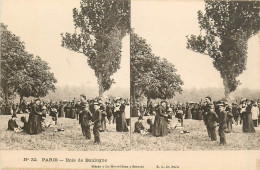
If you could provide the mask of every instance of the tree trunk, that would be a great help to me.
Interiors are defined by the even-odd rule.
[[[149,97],[147,97],[147,109],[151,101],[151,98]]]
[[[8,89],[9,88],[5,87],[5,102],[8,103]]]
[[[135,105],[135,92],[134,83],[131,87],[130,94],[131,98],[130,96],[131,100],[129,101],[131,101],[131,105]]]
[[[227,101],[230,97],[230,91],[228,85],[228,79],[226,75],[223,79],[223,82],[225,90],[225,99],[227,99]]]
[[[99,89],[99,97],[101,97],[102,99],[104,91],[103,89],[102,82],[103,77],[101,72],[100,71],[98,75]]]
[[[20,107],[21,105],[23,100],[23,96],[21,94],[20,99]]]

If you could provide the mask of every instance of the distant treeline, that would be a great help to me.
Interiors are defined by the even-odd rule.
[[[82,86],[57,86],[55,92],[51,92],[46,96],[40,99],[42,99],[47,101],[54,100],[52,101],[69,100],[67,101],[75,99],[73,98],[79,99],[79,98],[81,94],[85,94],[88,99],[94,98],[98,96],[98,87],[93,87],[85,85],[80,85]],[[123,87],[121,88],[111,88],[107,93],[106,91],[107,97],[114,99],[112,98],[120,97],[125,98],[129,98],[130,94],[129,89]],[[14,99],[17,101],[19,101],[19,96],[18,96]],[[32,98],[25,98],[25,100],[30,100],[34,98]]]
[[[182,94],[175,94],[177,95],[167,101],[174,102],[178,101],[182,103],[185,102],[191,102],[189,101],[196,102],[200,102],[200,100],[205,98],[206,96],[210,96],[214,101],[224,99],[224,89],[220,88],[203,88],[199,89],[197,88],[185,89],[184,87]],[[230,96],[233,101],[237,100],[241,100],[243,98],[248,98],[254,100],[260,99],[260,90],[256,90],[244,88],[245,89],[239,89],[232,93],[231,94]],[[144,102],[147,100],[143,99]],[[160,100],[155,100],[156,102]]]
[[[92,87],[81,85],[83,86],[58,86],[55,92],[51,92],[45,97],[44,97],[40,99],[47,100],[59,101],[62,100],[72,100],[75,96],[77,100],[81,94],[85,94],[88,98],[92,98],[97,97],[98,93],[98,88],[96,87]],[[197,88],[185,89],[184,87],[182,94],[177,94],[173,98],[168,101],[170,101],[175,102],[173,101],[185,102],[189,101],[198,102],[202,99],[203,99],[207,96],[212,96],[210,97],[214,100],[219,100],[224,98],[224,89],[220,88],[203,88],[199,89]],[[260,90],[255,90],[244,88],[245,89],[241,89],[234,91],[236,92],[231,93],[231,97],[235,100],[239,100],[243,98],[247,98],[255,100],[260,99]],[[120,97],[125,98],[129,98],[129,89],[124,87],[119,87],[121,88],[114,88],[110,90],[107,93],[107,97],[112,98]],[[17,96],[15,100],[19,102],[19,96]],[[145,98],[141,98],[140,100],[146,102]],[[27,100],[31,100],[33,98],[24,98]]]

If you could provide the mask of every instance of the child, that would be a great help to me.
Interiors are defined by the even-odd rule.
[[[138,119],[138,120],[135,124],[135,128],[134,132],[137,133],[142,133],[140,132],[145,130],[145,129],[142,123],[142,118],[141,115]]]

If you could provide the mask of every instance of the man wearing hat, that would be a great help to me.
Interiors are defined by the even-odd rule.
[[[109,124],[111,124],[111,120],[113,112],[112,109],[113,111],[113,107],[111,103],[110,104],[110,100],[109,100],[106,105],[106,111],[107,117]]]
[[[209,135],[212,141],[216,141],[217,140],[216,131],[218,117],[215,111],[214,110],[215,106],[214,108],[214,104],[210,104],[209,106],[209,110],[207,114],[207,121],[206,123]]]
[[[85,104],[82,104],[82,109],[83,109],[80,113],[81,117],[80,115],[81,121],[80,119],[82,131],[83,136],[85,136],[87,140],[90,140],[91,138],[90,127],[91,123],[90,123],[92,119],[92,115],[88,108],[88,104],[87,103],[83,103]]]
[[[16,118],[17,118],[15,114],[13,115],[12,115],[10,120],[8,122],[8,130],[14,131],[16,127],[17,129],[18,127],[18,126],[16,122]]]
[[[227,120],[227,113],[226,113],[224,105],[221,102],[219,105],[219,112],[220,110],[218,118],[219,127],[218,132],[219,130],[220,141],[220,145],[225,145],[226,143],[225,132],[224,132],[227,127],[226,118]]]
[[[206,126],[208,134],[209,137],[211,138],[210,134],[211,136],[210,130],[208,124],[208,115],[207,115],[210,109],[210,104],[212,104],[211,101],[211,97],[207,96],[206,98],[205,96],[205,102],[203,106],[201,106],[202,112],[203,110],[202,117],[203,115],[203,120]]]
[[[96,100],[93,104],[94,106],[94,110],[93,117],[92,121],[94,122],[93,132],[94,136],[94,143],[96,144],[100,144],[101,142],[100,138],[100,134],[101,122],[102,114],[99,108],[99,104]]]

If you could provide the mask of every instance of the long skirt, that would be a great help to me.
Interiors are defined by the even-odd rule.
[[[252,114],[250,113],[246,113],[243,117],[243,122],[242,129],[244,133],[254,133],[257,131],[255,131],[252,119]]]
[[[73,119],[76,119],[76,110],[75,109],[71,109],[71,117],[69,118]]]
[[[60,117],[64,117],[64,107],[63,105],[60,109],[59,116]]]
[[[226,132],[229,133],[232,131],[232,125],[233,121],[232,117],[229,117],[228,115],[227,120],[227,127]]]
[[[99,130],[103,131],[101,132],[106,131],[106,116],[102,116],[101,121],[101,129]]]
[[[67,118],[71,118],[71,113],[70,109],[66,109],[65,114],[66,119]]]
[[[31,134],[38,134],[42,132],[41,120],[41,116],[39,115],[32,115],[31,118],[30,117],[28,124],[29,122],[29,126],[28,133]]]
[[[120,116],[116,118],[116,131],[121,132],[128,132],[128,129],[126,121],[125,114],[123,113],[122,112]]]
[[[155,116],[154,126],[153,135],[156,136],[166,136],[168,133],[167,127],[167,123],[166,118],[157,116]]]

